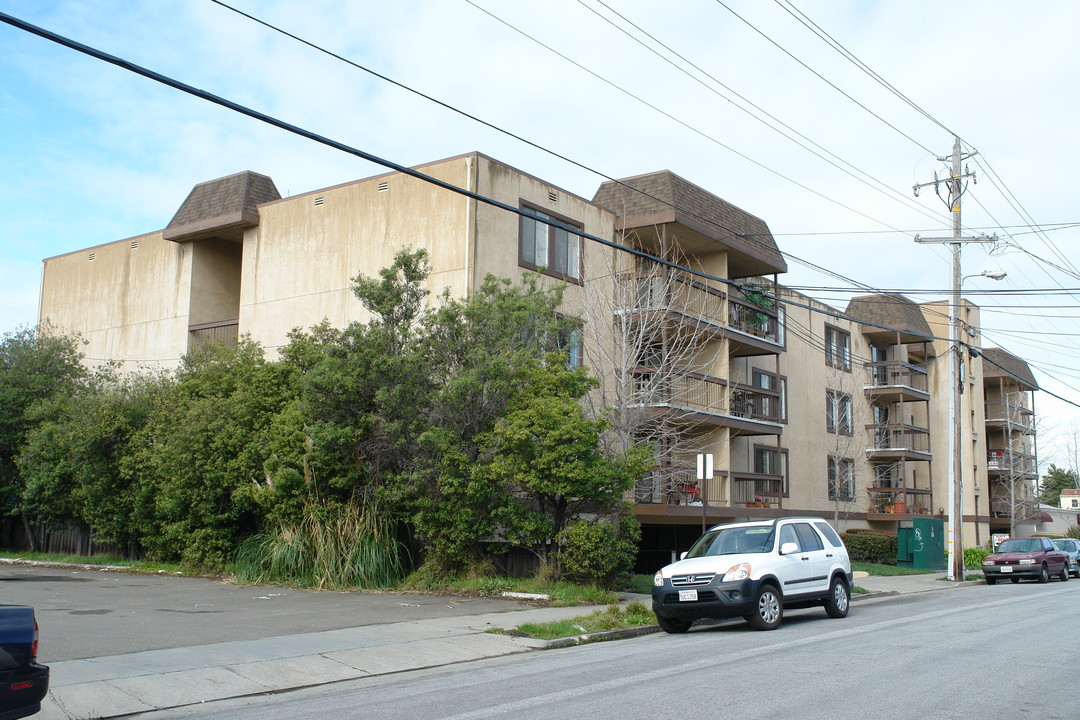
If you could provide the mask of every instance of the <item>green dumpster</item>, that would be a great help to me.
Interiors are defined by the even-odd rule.
[[[898,527],[897,546],[897,566],[928,570],[945,570],[945,529],[943,520],[934,518],[914,518],[911,527]]]

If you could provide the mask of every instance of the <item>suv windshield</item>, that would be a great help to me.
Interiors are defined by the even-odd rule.
[[[687,554],[687,558],[746,553],[764,553],[771,552],[773,548],[774,528],[769,526],[722,528],[711,530],[701,537],[692,547]]]

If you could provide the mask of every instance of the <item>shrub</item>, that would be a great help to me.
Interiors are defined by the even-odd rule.
[[[640,536],[640,528],[635,517],[627,513],[622,516],[618,528],[613,523],[580,521],[572,523],[560,533],[557,539],[561,546],[559,559],[563,571],[578,579],[594,583],[606,589],[612,588],[618,579],[631,568]]]
[[[860,561],[895,565],[897,556],[897,538],[896,533],[888,532],[853,529],[845,532],[843,536],[843,540],[852,561]]]
[[[990,550],[980,547],[969,547],[963,549],[964,559],[964,566],[968,569],[980,569],[984,558],[991,554]]]

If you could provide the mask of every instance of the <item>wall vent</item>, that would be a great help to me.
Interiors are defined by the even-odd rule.
[[[89,253],[88,258],[88,260],[92,262],[93,261],[95,260],[95,253]]]
[[[548,194],[548,198],[550,202],[555,203],[558,201],[558,192],[551,190]]]
[[[322,196],[318,196],[314,198],[314,205],[318,207],[324,205],[324,197]]]
[[[388,191],[389,187],[389,181],[380,181],[377,186],[377,192],[384,192]]]
[[[139,244],[137,240],[131,242],[130,246],[133,250],[138,248]]]

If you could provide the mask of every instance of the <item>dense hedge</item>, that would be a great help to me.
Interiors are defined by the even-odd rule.
[[[843,540],[851,560],[895,565],[897,556],[897,536],[896,532],[879,531],[863,529],[850,529],[844,533]]]

